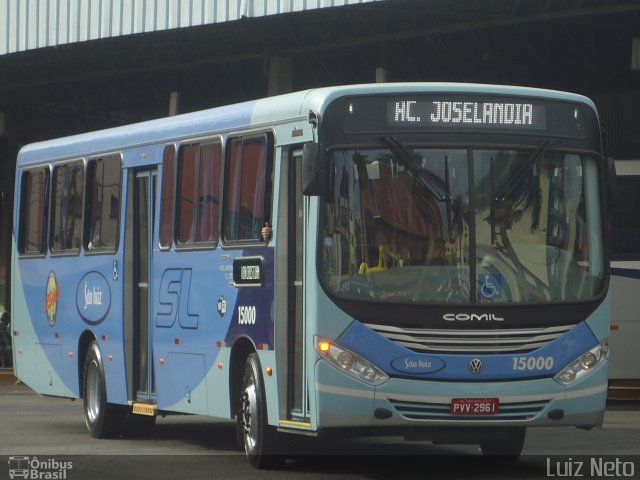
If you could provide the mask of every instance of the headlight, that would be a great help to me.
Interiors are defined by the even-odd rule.
[[[353,377],[374,386],[379,385],[387,381],[389,377],[382,371],[372,363],[358,355],[325,339],[314,337],[315,348],[320,355],[331,364],[340,370]]]
[[[564,368],[557,374],[554,376],[554,380],[562,385],[567,386],[577,381],[586,375],[605,359],[608,357],[608,346],[607,342],[603,342],[584,353]]]

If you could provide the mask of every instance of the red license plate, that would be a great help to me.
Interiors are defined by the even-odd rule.
[[[450,413],[453,415],[488,415],[497,414],[499,411],[499,398],[453,398],[450,407]]]

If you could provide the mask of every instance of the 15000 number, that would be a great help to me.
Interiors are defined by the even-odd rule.
[[[238,306],[238,324],[243,325],[254,325],[256,322],[256,306]]]
[[[550,370],[554,367],[554,361],[553,357],[513,357],[513,370],[522,371]]]

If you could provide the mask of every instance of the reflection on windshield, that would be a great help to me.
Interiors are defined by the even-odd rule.
[[[574,154],[544,151],[548,145],[535,151],[443,149],[408,149],[399,143],[385,140],[389,148],[337,151],[332,154],[333,173],[330,198],[323,209],[323,277],[329,288],[341,297],[409,303],[544,302],[590,298],[600,292],[604,276],[597,174],[595,160]]]

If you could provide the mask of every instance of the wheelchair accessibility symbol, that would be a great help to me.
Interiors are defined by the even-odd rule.
[[[487,274],[481,276],[478,287],[479,292],[481,297],[485,299],[495,299],[501,297],[503,292],[503,279],[501,275],[491,275]]]

